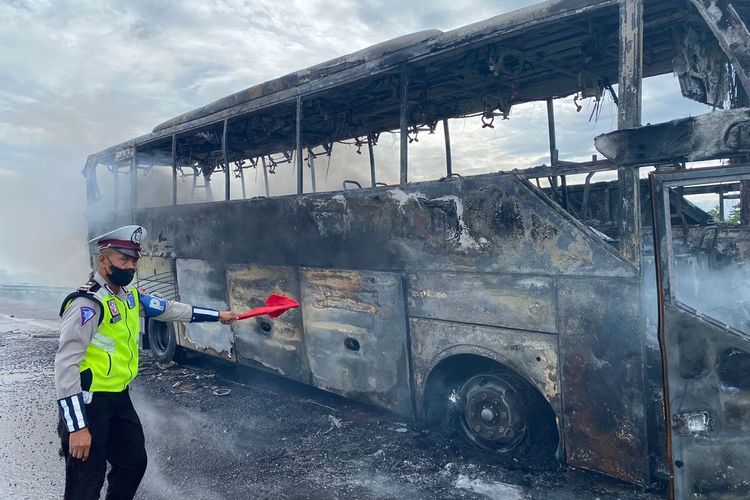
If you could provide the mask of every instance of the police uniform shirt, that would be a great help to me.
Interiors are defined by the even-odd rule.
[[[99,304],[95,303],[93,299],[79,296],[72,300],[62,315],[60,343],[55,359],[55,384],[58,401],[69,399],[82,393],[80,370],[80,364],[98,328],[101,313]],[[98,272],[92,277],[96,282],[124,303],[127,303],[129,292],[139,293],[139,317],[155,318],[165,322],[176,321],[182,322],[199,321],[218,321],[218,311],[197,308],[187,304],[162,299],[141,293],[133,286],[120,288],[119,293],[115,294]],[[85,392],[84,401],[88,398]],[[213,316],[207,319],[207,315]]]

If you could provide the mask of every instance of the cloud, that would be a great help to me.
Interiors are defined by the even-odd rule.
[[[44,0],[18,0],[0,3],[0,46],[4,47],[0,69],[0,269],[41,272],[55,281],[78,282],[86,272],[84,184],[80,171],[88,154],[147,132],[162,121],[236,91],[403,34],[433,28],[445,31],[534,3],[530,0],[480,0],[468,6],[448,0],[417,1],[294,0],[286,3],[267,0],[194,0],[167,3],[142,0],[123,2],[112,0],[55,2]],[[508,122],[497,121],[495,129],[482,129],[478,119],[451,121],[455,170],[470,173],[529,166],[547,160],[548,152],[544,103],[515,107]],[[560,124],[558,142],[562,159],[588,159],[593,152],[592,137],[615,126],[612,102],[606,104],[598,122],[592,124],[583,113],[576,113],[569,99],[555,103]],[[671,75],[645,92],[644,122],[702,112],[706,109],[680,98]],[[366,184],[370,176],[365,155],[357,155],[351,147],[336,146],[342,156],[317,164],[321,188],[339,187],[341,178],[356,178]],[[412,149],[412,175],[416,179],[433,177],[444,168],[444,149],[440,127],[434,136],[422,135]],[[377,149],[380,181],[395,182],[398,177],[397,136],[383,137]],[[263,176],[247,171],[249,192],[262,194]],[[279,171],[271,193],[285,191],[281,179],[293,180],[288,171]],[[57,259],[49,259],[49,248],[54,246]]]

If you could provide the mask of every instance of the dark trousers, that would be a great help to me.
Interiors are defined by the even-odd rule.
[[[108,462],[112,466],[108,476],[107,500],[132,499],[146,470],[147,460],[143,430],[127,390],[117,393],[94,393],[92,401],[86,405],[86,411],[89,431],[92,437],[90,454],[87,460],[83,461],[69,456],[69,434],[63,421],[59,421],[58,430],[61,440],[62,450],[66,463],[66,479],[64,499],[69,500],[99,500]]]

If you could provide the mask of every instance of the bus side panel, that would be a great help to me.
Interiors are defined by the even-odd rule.
[[[408,270],[456,271],[548,275],[588,275],[633,277],[636,270],[604,241],[548,199],[543,192],[511,174],[489,174],[484,176],[408,185],[393,189],[363,189],[331,194],[325,193],[155,208],[138,211],[137,221],[159,236],[146,241],[147,250],[153,252],[174,252],[182,258],[282,266],[295,265],[318,268],[370,269],[379,271]],[[205,221],[198,226],[195,220]]]
[[[137,273],[137,283],[138,289],[150,294],[169,300],[176,300],[177,296],[176,283],[175,266],[174,259],[154,256],[143,256],[139,259]]]
[[[224,266],[219,263],[195,259],[176,259],[177,278],[180,301],[197,306],[207,307],[222,311],[228,309],[226,294],[226,278]],[[230,327],[219,323],[201,322],[199,323],[188,323],[177,330],[180,332],[179,341],[182,346],[217,357],[233,361],[235,357],[233,351],[233,336]]]
[[[411,317],[410,322],[410,334],[412,349],[414,377],[418,403],[417,407],[421,410],[425,387],[430,371],[442,361],[457,354],[474,354],[487,357],[514,370],[534,385],[548,401],[558,416],[562,415],[558,369],[558,344],[556,335],[433,320]]]
[[[459,273],[415,272],[408,275],[409,287],[408,298],[409,316],[436,319],[552,333],[557,333],[556,298],[553,278],[549,277],[506,275],[479,273]]]
[[[396,273],[337,270],[300,269],[302,311],[305,331],[304,336],[313,385],[341,395],[380,406],[406,416],[412,416],[412,405],[410,389],[404,296],[401,275]]]
[[[561,373],[565,419],[564,427],[567,459],[571,465],[594,469],[628,481],[644,484],[648,481],[649,467],[644,403],[645,395],[643,356],[644,342],[639,309],[640,288],[637,282],[597,278],[569,279],[560,277],[558,297],[560,321],[560,339]]]
[[[310,383],[309,370],[304,352],[302,316],[300,309],[293,309],[276,318],[265,316],[251,318],[233,323],[237,359],[239,363],[262,368],[304,383]],[[299,280],[296,268],[290,267],[280,267],[228,265],[227,278],[231,310],[240,312],[264,305],[264,300],[269,294],[274,293],[295,298],[299,297]]]

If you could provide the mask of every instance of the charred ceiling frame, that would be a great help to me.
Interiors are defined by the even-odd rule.
[[[641,126],[641,78],[671,70],[673,54],[671,27],[699,14],[706,22],[735,67],[741,82],[746,83],[750,57],[750,36],[732,4],[719,2],[724,21],[719,21],[713,0],[670,0],[666,2],[635,0],[561,0],[548,2],[450,32],[422,32],[380,45],[391,45],[378,51],[378,46],[245,90],[158,126],[153,132],[91,156],[87,165],[127,159],[132,154],[130,207],[134,215],[138,205],[137,176],[141,151],[163,148],[161,164],[172,167],[172,204],[177,204],[177,171],[184,166],[192,166],[196,178],[202,172],[207,186],[212,172],[224,172],[224,199],[229,201],[233,161],[245,196],[244,169],[263,165],[266,194],[270,195],[268,175],[277,163],[271,155],[280,151],[296,170],[296,192],[304,193],[304,149],[308,149],[307,164],[314,176],[314,148],[322,144],[330,156],[333,143],[355,138],[357,146],[368,145],[371,186],[377,186],[374,147],[381,132],[397,130],[400,134],[399,182],[408,183],[408,145],[422,127],[432,131],[442,119],[445,139],[446,176],[454,176],[448,118],[480,116],[488,128],[495,116],[507,116],[513,104],[535,100],[547,101],[552,192],[565,208],[569,208],[565,173],[553,170],[570,164],[559,159],[555,135],[554,98],[578,92],[585,96],[601,96],[616,80],[619,84],[618,129],[629,129]],[[640,223],[639,166],[616,164],[620,187],[620,247],[627,259],[637,265],[641,246]],[[181,140],[189,152],[185,160]],[[98,190],[89,188],[90,200]],[[172,141],[164,149],[164,138]],[[119,205],[119,185],[115,205]],[[604,159],[602,167],[612,166]]]

